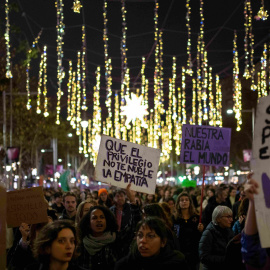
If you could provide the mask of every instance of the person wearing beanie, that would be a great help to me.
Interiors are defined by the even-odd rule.
[[[98,205],[104,206],[110,208],[113,204],[112,200],[110,199],[108,195],[108,191],[104,188],[103,188],[98,191]]]

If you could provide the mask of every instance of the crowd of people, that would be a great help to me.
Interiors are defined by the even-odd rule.
[[[75,269],[98,270],[119,270],[126,269],[135,270],[177,268],[182,270],[243,269],[270,269],[269,250],[261,248],[256,224],[254,202],[254,194],[258,193],[258,184],[249,173],[246,184],[240,185],[230,185],[222,184],[218,186],[206,185],[202,195],[200,188],[187,188],[163,186],[157,187],[155,195],[132,192],[130,183],[125,190],[110,187],[95,191],[75,189],[69,192],[51,189],[44,189],[44,195],[48,203],[48,222],[40,224],[28,224],[22,223],[21,227],[7,230],[8,243],[12,243],[7,246],[7,270],[30,270],[34,269],[47,270],[71,270]]]

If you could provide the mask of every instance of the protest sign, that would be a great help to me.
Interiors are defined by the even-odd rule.
[[[123,188],[126,188],[129,183],[131,183],[131,189],[140,192],[151,194],[155,193],[156,180],[158,169],[161,150],[157,149],[151,148],[133,143],[110,137],[105,135],[102,135],[99,149],[95,171],[97,180],[106,183]]]
[[[253,178],[258,181],[260,187],[259,194],[255,198],[255,205],[257,224],[259,232],[261,245],[264,248],[270,248],[270,165],[269,167],[270,161],[270,96],[260,98],[257,107],[255,127],[255,131],[254,135],[252,156],[251,163],[251,167],[254,173]]]
[[[2,270],[6,269],[6,190],[2,187],[0,185],[0,270]]]
[[[180,158],[180,163],[186,163],[206,165],[219,166],[229,166],[229,161],[231,134],[231,128],[221,128],[209,126],[191,125],[184,124],[182,131],[182,138]]]
[[[36,187],[34,188],[29,188],[15,191],[11,191],[7,193],[7,223],[8,227],[15,227],[20,226],[21,223],[34,224],[40,223],[48,221],[47,214],[47,207],[43,193],[42,187]]]

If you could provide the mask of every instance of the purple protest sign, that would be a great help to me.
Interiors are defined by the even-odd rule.
[[[221,128],[209,126],[191,125],[184,124],[182,130],[182,138],[180,158],[180,162],[183,163],[196,164],[218,166],[229,166],[229,161],[231,134],[231,128]]]

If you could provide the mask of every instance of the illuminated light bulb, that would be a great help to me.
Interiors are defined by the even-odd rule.
[[[260,20],[260,19],[264,21],[267,20],[268,16],[268,14],[267,10],[265,10],[264,4],[264,0],[261,0],[262,7],[261,5],[260,9],[255,17],[256,20]]]
[[[72,8],[75,13],[80,13],[80,10],[82,7],[80,0],[75,0],[73,3],[73,7]]]

